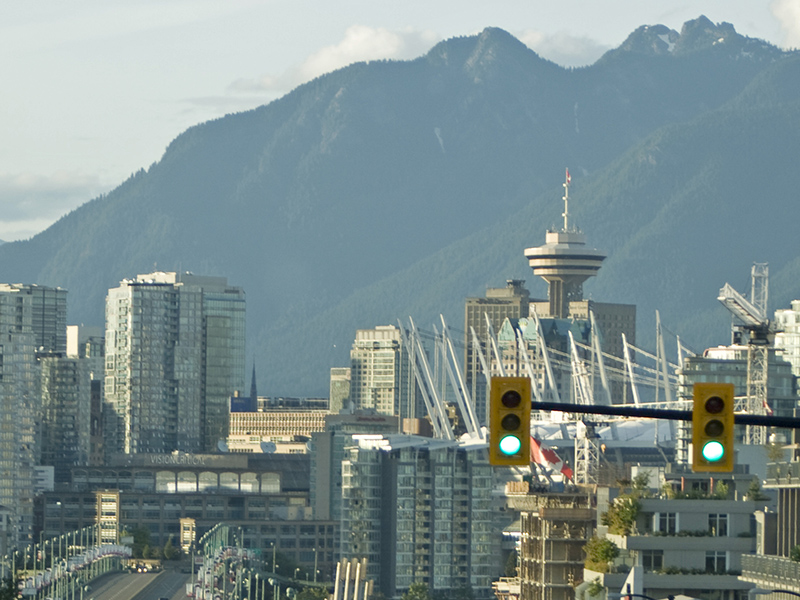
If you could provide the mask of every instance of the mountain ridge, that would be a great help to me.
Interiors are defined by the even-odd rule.
[[[567,165],[572,171],[578,223],[583,223],[591,244],[610,254],[598,278],[586,287],[604,301],[637,300],[641,318],[660,302],[653,289],[669,300],[663,314],[673,323],[692,323],[699,343],[713,335],[677,308],[682,293],[695,303],[710,297],[676,279],[692,238],[675,224],[682,212],[713,206],[734,231],[755,184],[729,184],[771,161],[788,169],[785,156],[775,156],[774,140],[790,150],[798,109],[790,100],[799,80],[797,54],[764,46],[763,55],[742,58],[734,44],[764,45],[701,18],[683,25],[688,52],[640,52],[631,36],[670,36],[657,26],[630,34],[632,50],[613,49],[592,66],[568,70],[545,60],[504,31],[489,27],[478,35],[446,40],[415,60],[358,63],[314,79],[265,106],[193,126],[175,138],[159,161],[137,172],[111,192],[80,207],[31,240],[0,245],[0,279],[63,286],[70,291],[70,322],[102,323],[104,294],[122,279],[157,269],[225,276],[248,293],[248,344],[271,395],[325,395],[328,367],[345,365],[354,330],[417,315],[424,324],[443,312],[457,330],[465,296],[483,295],[482,286],[500,286],[507,277],[532,279],[521,249],[544,242],[544,228],[559,221],[559,175]],[[655,238],[668,249],[670,234],[681,242],[652,261],[667,274],[655,280],[639,260],[653,250],[645,242]],[[786,194],[795,181],[788,173],[773,185],[773,195]],[[744,247],[730,255],[741,264],[720,273],[747,272]],[[776,279],[789,281],[790,258],[776,270]],[[723,32],[731,42],[724,53],[712,41]],[[631,272],[652,289],[632,290]],[[648,219],[636,212],[663,203]],[[530,282],[535,296],[546,292],[540,282]],[[762,133],[739,120],[763,122]],[[782,117],[791,126],[788,132],[775,126]],[[696,217],[708,228],[708,210]],[[722,193],[731,196],[730,206],[718,200]],[[702,277],[702,269],[691,267],[692,277]],[[760,241],[753,253],[770,250]],[[712,315],[711,332],[720,329]]]

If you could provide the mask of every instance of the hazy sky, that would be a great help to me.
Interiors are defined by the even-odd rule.
[[[389,2],[370,0],[38,0],[0,3],[0,216],[0,239],[8,241],[30,237],[76,207],[121,183],[132,173],[159,160],[169,142],[193,124],[266,103],[316,76],[359,60],[415,58],[442,39],[475,33],[490,25],[506,29],[544,57],[566,66],[592,64],[605,50],[617,46],[639,25],[664,24],[679,31],[682,23],[703,14],[715,22],[730,21],[738,32],[787,48],[800,47],[800,0],[444,0]]]

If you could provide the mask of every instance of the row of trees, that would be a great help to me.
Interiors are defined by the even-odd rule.
[[[122,537],[133,536],[132,554],[133,558],[152,559],[179,560],[181,556],[180,548],[174,545],[172,536],[170,536],[164,546],[153,546],[151,542],[151,535],[149,529],[145,527],[139,527],[129,532],[123,532]]]

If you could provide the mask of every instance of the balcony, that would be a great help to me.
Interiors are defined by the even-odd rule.
[[[648,550],[680,551],[686,548],[690,543],[692,550],[715,551],[727,551],[740,554],[746,554],[755,550],[755,537],[697,536],[667,535],[636,535],[622,536],[608,533],[607,538],[615,543],[618,548],[637,551]]]
[[[759,587],[770,589],[787,589],[793,591],[800,592],[800,564],[783,557],[763,555],[744,555],[741,557],[742,571],[741,580],[754,583]]]

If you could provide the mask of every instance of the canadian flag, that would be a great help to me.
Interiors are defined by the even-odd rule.
[[[567,184],[571,183],[571,176],[570,176],[568,168],[566,168],[566,180]]]
[[[573,470],[567,465],[563,461],[554,450],[533,436],[531,436],[530,453],[532,462],[546,467],[550,469],[562,473],[567,479],[573,479]]]

